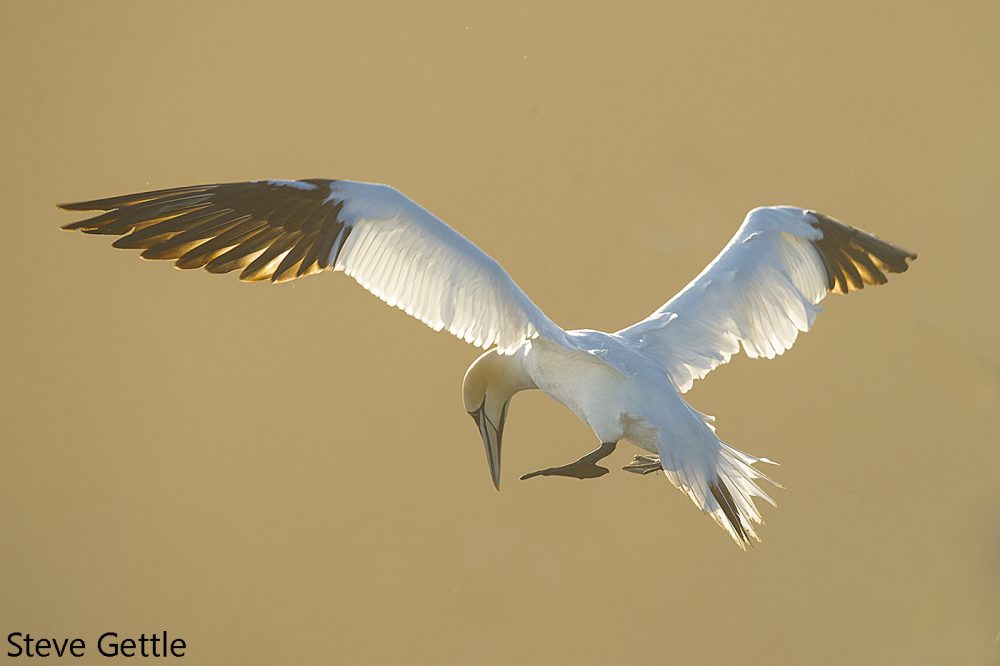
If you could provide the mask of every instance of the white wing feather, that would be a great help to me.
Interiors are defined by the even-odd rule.
[[[751,358],[779,356],[793,345],[799,333],[808,331],[820,309],[819,302],[832,290],[842,294],[887,282],[886,273],[904,272],[915,254],[814,211],[786,206],[759,208],[750,211],[738,231],[721,252],[692,282],[646,319],[617,333],[660,362],[672,382],[682,392],[689,390],[694,382],[728,360],[742,348]]]
[[[800,331],[808,331],[821,307],[817,305],[827,293],[827,277],[822,260],[811,242],[823,238],[822,232],[810,224],[811,213],[802,209],[788,207],[757,208],[748,214],[738,231],[716,258],[680,292],[646,319],[617,333],[639,344],[643,351],[660,362],[677,389],[684,392],[715,368],[727,362],[742,347],[748,356],[772,358],[791,348]]]
[[[336,180],[331,187],[331,198],[343,201],[342,217],[353,230],[342,250],[335,266],[389,305],[399,308],[438,331],[443,329],[480,348],[497,347],[500,353],[510,353],[525,340],[541,335],[559,341],[565,337],[563,331],[547,318],[495,260],[429,212],[390,186]]]

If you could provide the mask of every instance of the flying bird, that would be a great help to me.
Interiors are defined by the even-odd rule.
[[[750,357],[774,358],[791,348],[799,333],[809,330],[825,296],[885,283],[887,273],[905,272],[916,255],[818,212],[784,205],[752,209],[730,241],[707,267],[676,295],[642,321],[612,333],[590,330],[564,330],[547,317],[496,261],[427,210],[389,185],[340,180],[309,179],[260,181],[180,187],[61,205],[67,211],[106,211],[62,228],[116,236],[114,247],[140,249],[144,259],[174,260],[177,268],[226,273],[238,270],[240,280],[283,282],[326,271],[342,271],[386,303],[400,309],[438,331],[444,330],[485,351],[468,367],[463,384],[464,405],[482,436],[492,482],[499,490],[503,431],[513,395],[536,387],[570,410],[596,433],[600,446],[573,462],[524,475],[596,478],[609,472],[597,463],[625,439],[645,451],[622,469],[641,474],[660,471],[744,548],[759,537],[754,526],[762,523],[756,499],[775,504],[757,482],[770,479],[755,465],[772,461],[743,453],[717,437],[712,418],[694,409],[682,397],[695,382],[742,350]]]

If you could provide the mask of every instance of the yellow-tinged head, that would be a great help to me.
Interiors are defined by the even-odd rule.
[[[491,349],[479,357],[467,370],[463,383],[463,399],[466,410],[476,423],[484,443],[491,477],[495,487],[499,490],[500,481],[502,437],[510,400],[518,391],[536,387],[523,367],[523,357],[518,354],[504,356]]]

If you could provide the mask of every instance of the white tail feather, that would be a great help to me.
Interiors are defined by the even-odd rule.
[[[688,407],[698,421],[697,427],[683,429],[683,437],[672,427],[666,434],[662,430],[657,444],[661,465],[670,481],[683,492],[703,511],[711,516],[743,550],[754,541],[761,541],[754,526],[763,524],[763,519],[754,501],[757,497],[775,507],[775,502],[756,482],[761,479],[782,487],[753,465],[760,463],[776,464],[769,460],[753,456],[733,448],[719,439],[711,422],[713,418]]]

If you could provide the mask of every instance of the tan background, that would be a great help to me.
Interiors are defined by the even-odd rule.
[[[1000,664],[1000,449],[997,258],[1000,109],[998,3],[916,7],[915,3],[648,3],[602,8],[580,4],[226,3],[37,2],[5,2],[2,31],[3,351],[0,487],[0,631],[85,637],[93,656],[98,633],[167,629],[189,642],[187,663],[518,664]],[[183,184],[279,177],[340,177],[391,182],[447,220],[499,259],[552,318],[566,327],[617,328],[645,316],[702,268],[756,204],[790,203],[817,208],[921,253],[912,271],[880,289],[830,300],[814,331],[777,363],[736,359],[690,393],[694,406],[717,416],[721,436],[744,450],[779,460],[779,509],[767,509],[763,544],[745,555],[660,476],[639,478],[616,470],[634,451],[616,453],[613,474],[596,481],[516,479],[526,471],[567,461],[595,444],[588,428],[538,392],[517,397],[506,436],[503,493],[493,491],[476,429],[461,409],[460,383],[475,350],[387,308],[344,277],[325,275],[278,288],[142,262],[99,237],[62,233],[53,203]]]

